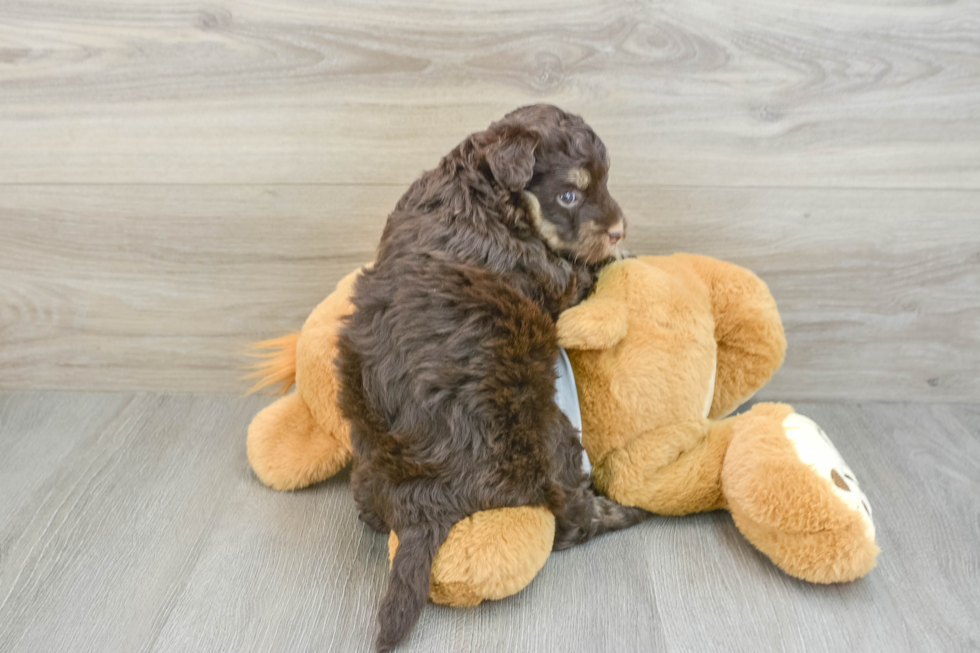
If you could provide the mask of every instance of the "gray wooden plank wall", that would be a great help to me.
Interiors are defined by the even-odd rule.
[[[239,350],[247,340],[294,329],[344,272],[369,259],[385,216],[404,187],[464,136],[515,106],[540,100],[557,103],[587,116],[607,143],[614,159],[611,186],[628,212],[633,252],[697,251],[755,268],[769,282],[786,319],[791,352],[766,396],[810,400],[979,401],[980,387],[980,8],[976,0],[837,3],[573,1],[466,3],[438,0],[219,2],[44,0],[0,3],[0,388],[137,390],[238,392]]]
[[[243,440],[245,425],[264,400],[223,396],[33,392],[0,395],[0,615],[0,649],[6,653],[178,651],[370,651],[376,606],[386,583],[386,542],[357,521],[345,474],[301,493],[277,493],[263,487],[248,469]],[[980,640],[980,409],[977,405],[841,404],[805,403],[796,408],[821,423],[855,471],[872,504],[882,553],[877,568],[860,582],[817,587],[785,576],[742,539],[727,513],[656,519],[551,557],[530,587],[510,598],[466,610],[429,606],[402,651],[557,652],[618,651],[953,652],[975,650]]]

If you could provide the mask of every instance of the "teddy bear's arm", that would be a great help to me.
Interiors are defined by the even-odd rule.
[[[557,323],[557,329],[559,344],[567,349],[588,350],[599,350],[611,348],[627,334],[627,320],[628,316],[626,304],[619,299],[608,297],[593,297],[562,313]]]
[[[709,417],[716,419],[727,415],[750,397],[768,381],[783,362],[786,349],[786,339],[776,303],[765,283],[751,271],[736,265],[706,256],[679,254],[680,258],[685,259],[708,287],[715,321],[715,336],[718,344],[716,384]]]

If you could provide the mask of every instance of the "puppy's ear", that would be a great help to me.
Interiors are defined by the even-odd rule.
[[[496,181],[503,187],[513,192],[517,192],[523,190],[532,177],[535,163],[534,152],[541,140],[538,134],[520,125],[499,123],[490,129],[490,140],[484,151],[485,159]]]

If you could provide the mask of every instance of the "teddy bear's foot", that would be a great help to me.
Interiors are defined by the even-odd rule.
[[[830,481],[830,486],[835,495],[863,518],[865,529],[870,537],[874,539],[875,533],[871,508],[866,496],[860,488],[851,470],[821,427],[809,418],[794,412],[783,420],[782,425],[787,437],[794,445],[800,460],[825,479]]]
[[[543,566],[552,549],[555,531],[554,515],[544,507],[525,506],[490,510],[478,512],[458,522],[451,530],[433,562],[430,584],[430,598],[436,603],[457,607],[474,606],[485,600],[498,600],[516,593],[528,585]],[[389,562],[393,560],[398,544],[398,537],[393,531],[389,537]]]
[[[258,413],[249,426],[247,440],[247,454],[253,469],[263,483],[276,490],[296,490],[324,480],[335,474],[346,465],[351,456],[350,442],[346,434],[331,433],[323,429],[314,419],[308,407],[299,394],[295,392],[279,399]]]
[[[848,581],[863,576],[873,568],[878,552],[870,505],[851,471],[826,435],[815,422],[794,412],[790,406],[758,403],[749,413],[737,417],[737,427],[725,458],[722,474],[723,491],[737,526],[749,540],[789,574],[812,582],[825,583]]]

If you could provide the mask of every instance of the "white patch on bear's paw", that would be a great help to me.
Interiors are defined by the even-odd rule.
[[[863,518],[868,536],[874,540],[875,531],[870,504],[856,480],[855,476],[823,430],[811,419],[797,413],[792,413],[782,423],[787,438],[792,442],[801,461],[827,480],[832,491],[852,510],[857,512]]]

